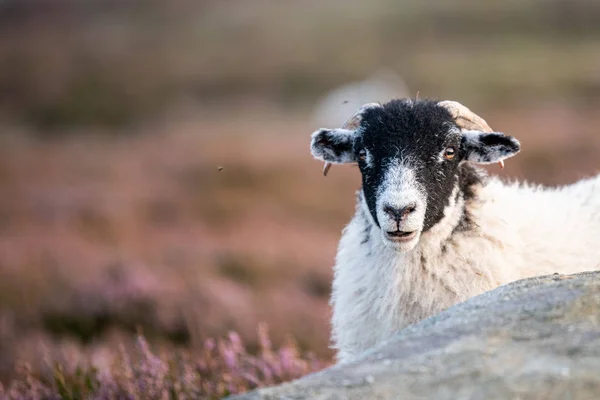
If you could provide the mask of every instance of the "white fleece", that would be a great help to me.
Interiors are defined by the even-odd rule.
[[[484,186],[478,186],[476,198],[465,203],[461,196],[445,208],[445,217],[430,230],[423,233],[415,249],[405,253],[396,252],[384,243],[379,229],[373,222],[362,195],[359,195],[356,214],[343,232],[337,253],[331,302],[333,309],[333,347],[338,350],[338,361],[343,362],[390,337],[396,331],[476,295],[506,283],[523,278],[552,273],[572,273],[597,269],[600,264],[600,175],[565,187],[551,188],[515,184],[507,185],[493,178]],[[471,220],[468,230],[454,230],[465,209]]]

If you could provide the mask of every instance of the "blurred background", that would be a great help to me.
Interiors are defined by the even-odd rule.
[[[428,0],[235,1],[231,0],[0,0],[0,380],[8,380],[18,361],[28,361],[35,369],[57,360],[90,358],[99,365],[110,361],[113,350],[140,331],[156,345],[194,350],[206,339],[237,331],[251,350],[257,346],[257,325],[265,321],[275,344],[293,336],[302,351],[312,351],[320,360],[330,360],[328,299],[335,251],[341,230],[353,213],[355,192],[361,182],[353,166],[337,166],[323,179],[320,164],[309,157],[309,134],[320,126],[337,126],[362,103],[402,96],[458,100],[486,119],[493,128],[520,138],[524,149],[502,172],[491,166],[490,172],[555,185],[596,173],[600,160],[600,2],[592,0],[511,0],[499,2]]]

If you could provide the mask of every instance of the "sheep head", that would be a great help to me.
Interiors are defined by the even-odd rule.
[[[499,163],[520,151],[520,144],[516,139],[498,132],[493,132],[484,120],[459,103],[450,101],[437,102],[426,100],[405,100],[393,100],[383,105],[373,103],[362,106],[340,129],[320,129],[312,134],[311,150],[314,157],[326,163],[325,174],[332,163],[357,163],[362,174],[364,202],[372,218],[372,222],[380,228],[384,237],[389,244],[402,251],[413,249],[422,233],[428,231],[447,214],[447,207],[460,203],[462,180],[467,181],[464,175],[469,163],[482,164]]]

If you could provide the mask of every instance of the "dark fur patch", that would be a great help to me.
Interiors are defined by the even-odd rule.
[[[469,212],[468,207],[468,203],[476,198],[476,188],[483,186],[488,182],[488,177],[485,171],[481,169],[468,164],[462,164],[459,169],[459,188],[465,202],[463,208],[463,212],[458,224],[452,232],[465,231],[474,228],[475,224],[472,217]]]
[[[363,180],[363,189],[368,207],[373,218],[378,225],[376,205],[376,197],[386,172],[393,160],[398,160],[414,169],[418,183],[426,193],[428,201],[423,230],[427,230],[441,220],[445,207],[448,203],[451,192],[457,183],[454,177],[459,164],[459,157],[440,164],[437,160],[437,155],[447,146],[460,147],[460,137],[450,132],[456,125],[451,115],[445,108],[438,106],[436,101],[426,100],[394,100],[378,108],[369,109],[364,112],[362,123],[362,134],[356,140],[354,147],[355,154],[365,147],[371,154],[373,161],[371,168],[367,168],[364,162],[359,162]],[[440,172],[445,178],[440,180]]]
[[[459,168],[459,187],[465,201],[471,200],[476,196],[475,189],[478,186],[482,186],[486,184],[488,180],[487,173],[483,169],[475,167],[469,164],[462,164]]]
[[[513,156],[520,151],[520,143],[511,136],[507,136],[501,133],[483,133],[474,138],[463,138],[461,145],[464,157],[471,161],[486,163],[496,162],[502,159]]]
[[[363,231],[363,239],[361,240],[361,244],[367,244],[370,240],[370,228],[368,225]]]
[[[371,228],[371,224],[364,210],[361,205],[363,197],[362,192],[359,191],[356,196],[356,200],[357,202],[356,207],[360,210],[360,214],[362,221],[365,226],[362,233],[364,238],[361,240],[361,244],[366,244],[370,242],[371,237],[370,232]]]
[[[498,134],[494,133],[489,133],[491,134],[482,135],[480,140],[482,144],[488,146],[493,146],[504,145],[508,142],[507,141],[503,135]]]
[[[361,216],[365,227],[364,228],[362,233],[363,237],[362,241],[361,239],[361,244],[365,244],[369,242],[371,237],[370,236],[371,225],[368,219],[363,210],[361,210]]]

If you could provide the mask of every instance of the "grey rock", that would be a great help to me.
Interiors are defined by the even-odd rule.
[[[287,384],[258,390],[230,398],[237,400],[287,399],[348,400],[363,399],[600,399],[600,271],[573,275],[554,275],[517,281],[469,300],[399,332],[385,343],[365,353],[353,362],[335,366]]]

